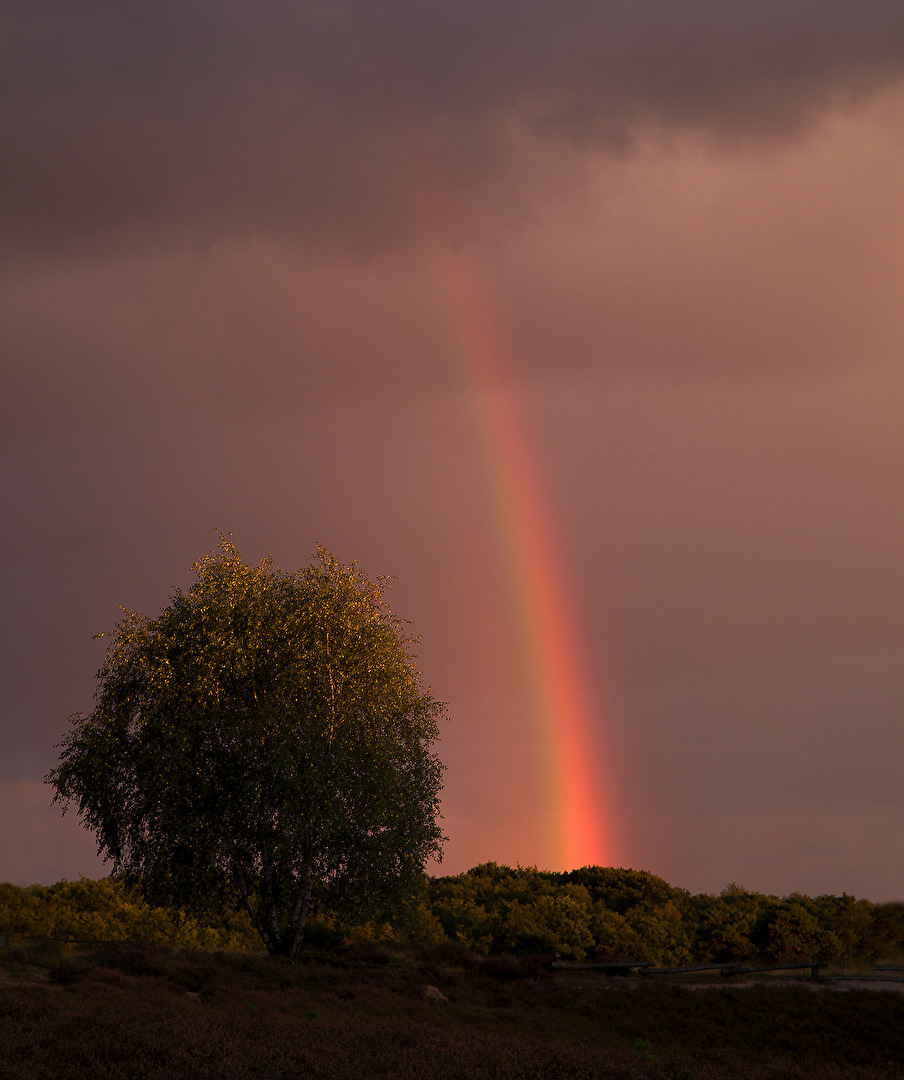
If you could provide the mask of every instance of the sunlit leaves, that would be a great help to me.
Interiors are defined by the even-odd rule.
[[[377,914],[395,897],[415,894],[426,859],[439,853],[441,837],[436,821],[443,766],[431,751],[443,707],[422,689],[404,626],[385,603],[386,579],[370,580],[356,564],[345,566],[320,546],[311,566],[287,574],[268,561],[248,567],[225,536],[218,551],[193,564],[198,580],[187,593],[177,590],[156,620],[128,611],[112,633],[90,716],[74,716],[59,766],[50,776],[60,799],[73,801],[115,869],[140,881],[147,896],[199,910],[238,896],[271,951],[290,953],[296,948],[311,899],[319,894],[359,915]]]

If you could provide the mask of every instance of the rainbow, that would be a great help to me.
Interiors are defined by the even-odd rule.
[[[592,864],[609,865],[612,861],[610,815],[605,811],[607,787],[598,767],[590,694],[561,562],[555,530],[526,434],[509,368],[509,351],[497,326],[476,264],[460,251],[453,253],[454,232],[440,208],[449,204],[434,197],[438,187],[433,183],[419,191],[422,235],[452,323],[466,382],[477,404],[477,433],[484,445],[484,454],[505,564],[508,570],[513,624],[520,639],[520,653],[531,700],[535,703],[540,760],[547,764],[546,797],[556,862],[562,870]]]

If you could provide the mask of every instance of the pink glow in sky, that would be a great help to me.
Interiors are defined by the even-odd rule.
[[[371,572],[397,576],[393,606],[423,637],[418,664],[451,716],[442,733],[447,872],[487,860],[557,867],[599,858],[653,871],[690,890],[717,891],[732,880],[754,889],[904,899],[904,365],[904,13],[899,2],[626,3],[384,2],[69,4],[9,5],[3,41],[0,360],[2,418],[0,880],[41,881],[105,872],[74,819],[61,819],[42,783],[71,712],[88,709],[103,646],[91,637],[116,622],[119,604],[153,614],[223,529],[250,561],[270,552],[282,567],[302,566],[318,540]],[[416,162],[428,162],[441,194],[431,230]]]
[[[603,792],[610,786],[598,744],[603,741],[599,714],[594,732],[586,673],[582,670],[580,636],[561,562],[559,542],[524,429],[505,342],[492,317],[487,287],[479,270],[464,254],[451,251],[452,238],[444,225],[441,205],[424,217],[424,226],[461,358],[465,387],[475,400],[476,445],[483,448],[490,516],[495,518],[500,572],[508,581],[511,603],[509,635],[521,654],[524,684],[529,698],[523,742],[533,745],[541,769],[535,797],[548,834],[542,841],[555,865],[564,868],[593,864],[608,865],[615,861],[614,820],[604,810]]]

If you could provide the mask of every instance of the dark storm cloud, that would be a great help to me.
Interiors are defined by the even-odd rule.
[[[898,2],[757,4],[628,2],[441,3],[422,0],[321,0],[307,3],[113,2],[47,2],[7,4],[3,15],[2,118],[6,166],[2,227],[17,246],[62,247],[86,239],[130,245],[253,233],[368,245],[403,241],[407,230],[406,147],[418,146],[453,183],[474,187],[506,171],[500,123],[516,118],[533,132],[625,150],[640,129],[697,130],[719,141],[788,136],[808,126],[826,109],[857,100],[904,71],[904,12]]]
[[[317,539],[371,571],[399,575],[396,608],[424,634],[420,663],[455,719],[443,736],[451,871],[486,859],[555,865],[540,801],[545,764],[524,722],[534,708],[509,581],[511,554],[473,370],[487,350],[469,301],[483,303],[560,540],[561,560],[595,691],[594,719],[625,832],[618,858],[692,888],[717,889],[733,878],[753,888],[851,891],[900,899],[904,812],[893,766],[900,761],[903,406],[899,220],[904,158],[904,7],[895,2],[471,0],[259,1],[0,0],[0,224],[7,252],[0,266],[0,594],[0,702],[0,822],[0,881],[99,873],[90,842],[80,851],[41,787],[70,712],[87,708],[103,645],[91,636],[115,623],[119,604],[154,613],[222,526],[251,560],[271,552],[285,568],[301,565]]]

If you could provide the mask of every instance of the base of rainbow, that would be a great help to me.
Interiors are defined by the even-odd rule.
[[[422,213],[422,232],[449,318],[468,391],[477,403],[476,434],[483,444],[492,505],[509,582],[513,624],[518,635],[524,674],[534,708],[538,748],[545,776],[546,801],[556,861],[562,869],[611,862],[612,837],[605,802],[594,721],[577,628],[548,503],[544,496],[509,369],[509,353],[491,314],[485,286],[474,262],[458,250],[453,253],[452,232],[442,213],[436,185],[422,185],[418,200]]]

